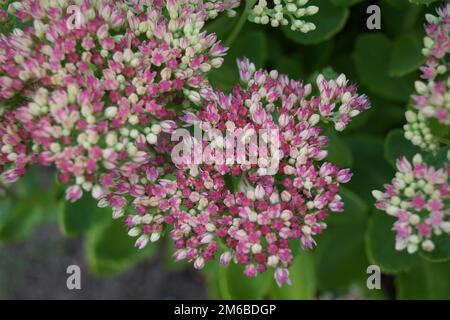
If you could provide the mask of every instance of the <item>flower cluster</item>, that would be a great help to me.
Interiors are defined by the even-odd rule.
[[[92,191],[95,198],[101,195],[100,174],[114,169],[147,162],[152,155],[160,133],[174,131],[177,107],[196,97],[196,91],[208,85],[205,75],[210,69],[220,67],[226,50],[217,40],[215,34],[207,34],[201,30],[212,8],[198,1],[182,0],[130,1],[37,1],[27,0],[11,3],[9,13],[31,25],[22,30],[16,29],[8,36],[0,35],[0,99],[2,103],[0,134],[0,148],[1,170],[7,181],[14,182],[24,173],[29,162],[57,166],[61,182],[72,185],[67,191],[67,199],[73,202],[82,196],[83,190]],[[235,1],[215,2],[214,11],[230,9],[235,5]]]
[[[168,230],[177,250],[174,255],[175,259],[193,261],[195,268],[202,268],[221,248],[220,263],[227,265],[230,261],[245,265],[245,274],[251,278],[271,268],[275,269],[275,279],[279,285],[290,280],[288,268],[293,259],[289,241],[298,240],[305,249],[315,245],[314,236],[321,233],[326,227],[324,220],[330,211],[339,212],[343,210],[343,203],[338,193],[340,184],[350,181],[351,175],[348,169],[342,170],[333,164],[321,161],[326,157],[327,140],[318,124],[321,119],[335,122],[336,127],[342,130],[353,116],[369,107],[368,98],[356,94],[354,86],[348,86],[345,77],[341,76],[336,80],[327,81],[322,76],[318,77],[319,96],[312,96],[313,85],[291,80],[275,71],[256,70],[253,64],[245,59],[239,62],[239,70],[244,87],[235,86],[229,96],[218,90],[204,89],[200,91],[202,103],[200,111],[186,111],[182,119],[185,127],[192,128],[198,126],[206,132],[216,130],[222,133],[232,131],[236,133],[230,140],[213,137],[205,137],[199,141],[190,138],[182,142],[192,147],[196,145],[229,146],[244,132],[244,137],[261,134],[264,129],[278,129],[276,139],[279,144],[279,151],[271,157],[260,157],[254,164],[238,164],[231,158],[223,159],[221,152],[208,154],[215,159],[210,163],[178,162],[174,174],[168,175],[154,173],[146,182],[149,175],[147,166],[131,171],[129,176],[109,176],[107,194],[100,202],[100,206],[111,205],[114,211],[123,214],[127,202],[132,204],[131,214],[127,215],[126,222],[130,235],[137,237],[136,246],[141,248],[151,241],[156,241],[164,230]],[[250,141],[245,155],[250,154],[255,146]],[[275,170],[271,159],[280,164]]]
[[[228,16],[233,17],[231,16],[235,16],[236,12],[232,10],[240,5],[240,0],[209,0],[211,1],[206,1],[203,5],[208,17],[212,19],[216,18],[219,13],[225,11],[227,12]],[[198,3],[198,0],[191,0],[191,3]]]
[[[113,218],[123,218],[129,235],[137,238],[135,247],[143,248],[147,243],[157,241],[166,231],[175,243],[175,260],[186,259],[199,268],[220,254],[220,263],[227,264],[232,261],[245,266],[245,274],[251,278],[272,268],[278,285],[290,282],[288,268],[292,261],[291,240],[297,240],[305,249],[315,246],[314,238],[326,228],[325,219],[329,211],[338,212],[344,210],[338,187],[351,179],[350,171],[324,161],[328,139],[322,133],[320,122],[333,124],[336,130],[342,131],[352,118],[371,106],[366,96],[358,94],[354,85],[349,85],[345,75],[327,81],[321,74],[314,85],[292,80],[274,71],[258,70],[247,59],[237,62],[243,86],[235,86],[230,94],[211,88],[206,75],[210,70],[221,66],[226,50],[214,35],[202,31],[205,21],[223,11],[233,12],[239,0],[207,1],[181,0],[80,0],[74,1],[24,0],[10,4],[8,12],[0,11],[0,20],[6,15],[21,20],[25,27],[0,36],[0,171],[6,182],[13,182],[23,175],[30,164],[52,165],[56,167],[60,181],[68,186],[65,199],[76,202],[86,192],[91,193],[101,207],[112,207]],[[307,32],[315,27],[298,19],[318,12],[316,7],[301,8],[308,1],[285,1],[285,6],[276,0],[274,11],[267,9],[265,1],[260,1],[255,12],[264,12],[257,20],[263,23],[271,16],[271,25],[288,23],[286,17],[293,19],[293,29]],[[205,162],[176,162],[173,154],[177,146],[172,139],[180,127],[189,132],[198,129],[215,134],[183,140],[182,146],[197,148],[210,150]],[[244,156],[262,151],[255,163],[236,163],[232,157],[224,159],[219,147],[234,145],[234,140],[245,139]],[[276,142],[277,149],[259,148],[253,139],[254,135]],[[235,133],[224,140],[220,136],[230,131]],[[181,159],[189,158],[182,150]]]
[[[314,23],[305,21],[303,18],[314,15],[320,10],[317,6],[309,6],[305,7],[310,0],[275,0],[273,8],[269,8],[266,0],[259,0],[257,4],[253,8],[249,18],[250,21],[258,24],[269,24],[273,27],[284,26],[290,25],[291,30],[305,33],[316,30],[316,27]]]
[[[406,112],[406,118],[408,123],[404,126],[406,138],[412,141],[413,144],[427,150],[436,150],[440,144],[439,137],[433,132],[432,125],[434,121],[435,126],[446,126],[450,125],[450,79],[448,70],[450,66],[448,58],[450,51],[450,4],[448,4],[437,10],[438,15],[434,16],[430,14],[426,16],[428,23],[425,27],[427,35],[424,40],[424,46],[423,53],[426,57],[426,65],[421,68],[423,81],[418,81],[415,83],[416,93],[412,98],[413,102],[413,109]]]
[[[434,237],[450,235],[450,208],[448,200],[450,192],[449,183],[450,165],[447,161],[442,168],[435,168],[424,162],[421,155],[417,154],[410,163],[405,157],[397,160],[397,172],[391,184],[384,185],[385,191],[373,191],[373,195],[377,200],[376,207],[397,219],[393,227],[396,234],[396,249],[400,251],[406,249],[408,253],[414,253],[420,248],[428,253],[435,249]],[[447,156],[447,160],[450,160],[450,151]]]

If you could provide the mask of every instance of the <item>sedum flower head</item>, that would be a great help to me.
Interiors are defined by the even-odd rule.
[[[335,122],[339,129],[343,129],[350,119],[353,110],[363,110],[369,107],[368,100],[363,96],[357,96],[353,86],[348,86],[344,76],[336,80],[327,81],[322,77],[318,77],[319,93],[317,97],[311,96],[312,85],[292,80],[274,71],[256,70],[248,60],[239,61],[239,69],[243,86],[236,86],[229,95],[207,88],[201,90],[200,111],[186,111],[182,118],[183,126],[192,130],[199,126],[206,132],[234,133],[224,139],[204,136],[199,140],[192,136],[182,142],[194,149],[191,160],[205,153],[196,154],[196,148],[206,147],[211,143],[215,146],[229,146],[234,140],[254,134],[261,135],[265,127],[278,130],[276,138],[281,150],[272,157],[259,157],[258,162],[241,164],[217,151],[210,154],[214,161],[192,162],[175,161],[176,167],[171,175],[151,173],[151,181],[147,180],[149,167],[143,166],[130,170],[128,174],[108,177],[108,189],[100,205],[111,205],[114,211],[130,211],[125,220],[130,235],[137,237],[136,246],[141,248],[150,241],[156,241],[165,229],[170,235],[176,248],[174,256],[176,260],[186,259],[194,263],[194,267],[201,268],[220,252],[220,262],[225,265],[231,262],[244,265],[246,276],[254,277],[270,268],[275,270],[274,277],[279,285],[290,281],[288,269],[293,259],[289,241],[296,240],[306,249],[315,246],[314,236],[323,232],[326,227],[325,219],[329,211],[338,212],[343,211],[343,203],[338,193],[340,184],[348,182],[352,176],[348,169],[341,169],[331,163],[325,162],[327,140],[318,124],[321,119]],[[251,141],[244,153],[247,157],[256,146]],[[279,162],[279,166],[274,168],[272,161]],[[132,210],[127,210],[127,203],[131,204]]]
[[[412,108],[406,114],[407,123],[404,127],[405,131],[405,137],[414,144],[426,150],[435,151],[439,146],[441,137],[438,136],[433,128],[438,127],[444,127],[450,125],[450,95],[449,90],[450,84],[449,61],[448,56],[450,52],[450,5],[448,4],[437,10],[437,16],[429,14],[426,17],[428,23],[425,27],[426,33],[423,52],[426,58],[426,63],[421,69],[423,80],[415,83],[416,94],[412,96]]]
[[[438,237],[448,237],[450,233],[450,209],[448,200],[450,191],[448,178],[450,171],[450,166],[448,162],[450,156],[450,152],[442,168],[436,168],[424,162],[421,155],[417,154],[411,162],[404,157],[397,160],[397,172],[391,184],[387,184],[384,191],[373,191],[373,195],[376,199],[377,208],[396,218],[393,228],[396,235],[396,250],[406,250],[411,254],[421,249],[429,253],[435,249],[435,242]]]
[[[277,0],[273,1],[273,7],[269,7],[267,0],[259,0],[252,10],[249,17],[250,21],[259,24],[269,24],[273,27],[285,26],[290,25],[291,30],[306,33],[315,30],[316,26],[313,23],[305,21],[306,17],[316,14],[320,9],[316,6],[306,6],[309,0]]]
[[[16,29],[9,35],[0,35],[0,101],[4,107],[0,119],[0,154],[3,176],[9,182],[17,180],[25,171],[29,163],[57,166],[61,182],[72,185],[67,191],[67,200],[74,201],[81,198],[83,190],[101,196],[99,180],[101,173],[135,164],[144,163],[154,156],[159,134],[174,130],[175,105],[181,105],[199,89],[208,85],[205,75],[210,69],[220,67],[226,50],[217,40],[216,36],[202,31],[207,14],[201,2],[167,0],[151,1],[36,1],[27,0],[11,3],[9,12],[30,25],[24,29]],[[217,2],[216,11],[227,9]]]

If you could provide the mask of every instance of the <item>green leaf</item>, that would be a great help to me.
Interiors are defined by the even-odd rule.
[[[236,60],[239,58],[247,57],[250,61],[254,63],[257,68],[263,67],[267,59],[267,41],[264,32],[257,30],[251,30],[241,34],[234,42],[225,58],[224,64],[221,68],[212,70],[209,75],[209,79],[212,84],[228,92],[233,86],[239,82],[239,74],[237,69]]]
[[[434,299],[450,299],[450,261],[439,263],[432,263],[422,259],[421,263],[407,272],[400,273],[395,280],[397,291],[397,299],[420,300],[425,299],[429,300]]]
[[[371,263],[380,266],[381,270],[385,273],[395,274],[401,271],[406,271],[418,263],[420,259],[417,254],[412,255],[403,250],[404,251],[399,251],[395,250],[395,234],[392,228],[396,219],[381,211],[374,209],[369,221],[366,237],[366,247],[368,257]]]
[[[425,11],[423,7],[414,5],[407,0],[385,0],[379,3],[382,14],[382,18],[383,32],[392,37],[392,38],[396,38],[402,35],[414,32],[418,32],[423,33],[423,27]]]
[[[242,177],[240,176],[234,176],[231,174],[226,174],[224,177],[226,188],[232,192],[238,192],[238,187],[242,179]]]
[[[329,40],[321,43],[317,45],[312,46],[308,46],[304,45],[298,47],[299,59],[304,62],[304,69],[307,74],[312,74],[323,69],[330,69],[334,71],[329,65],[331,59],[332,60],[335,48],[335,41],[333,37]],[[315,84],[315,78],[314,81]]]
[[[51,172],[48,167],[38,166],[34,165],[29,167],[25,175],[16,183],[11,186],[14,194],[19,198],[26,197],[31,198],[36,201],[42,204],[53,202],[55,199],[56,194],[54,186],[53,178]]]
[[[445,147],[441,148],[434,154],[430,154],[426,157],[425,158],[425,162],[431,166],[433,166],[436,168],[442,168],[446,162],[447,164],[449,160],[447,157],[450,147]]]
[[[301,44],[310,45],[314,45],[329,39],[343,28],[349,16],[349,10],[344,7],[339,7],[332,4],[330,0],[313,0],[308,3],[308,5],[315,5],[320,8],[318,13],[310,17],[306,17],[306,20],[315,24],[317,29],[306,34],[299,31],[292,31],[289,26],[282,27],[284,34],[291,40]]]
[[[65,235],[77,235],[87,231],[93,226],[103,221],[108,218],[111,218],[111,210],[99,208],[96,201],[92,198],[90,194],[84,194],[82,198],[73,203],[63,200],[60,202],[59,219],[60,228]]]
[[[326,160],[336,164],[341,167],[351,167],[353,160],[352,154],[350,148],[346,144],[344,140],[337,134],[335,130],[326,130],[325,135],[329,138],[329,142],[327,150],[328,150],[328,154]]]
[[[339,194],[340,194],[344,203],[344,212],[340,213],[330,213],[326,220],[329,229],[352,226],[359,226],[367,221],[368,215],[368,208],[366,204],[358,195],[347,188],[341,187]]]
[[[3,199],[0,203],[0,241],[8,242],[21,240],[27,237],[34,229],[38,224],[42,222],[44,214],[43,207],[29,198],[25,198],[18,201],[14,201],[10,199]]]
[[[16,183],[8,187],[10,190],[10,194],[7,199],[0,199],[0,241],[17,241],[26,238],[39,224],[50,222],[54,222],[57,212],[56,199],[56,190],[52,180],[51,172],[48,168],[39,166],[31,166],[23,177]]]
[[[87,261],[94,274],[101,275],[107,275],[121,272],[130,267],[139,261],[150,256],[155,252],[156,244],[149,243],[144,249],[139,250],[133,245],[136,239],[128,236],[122,222],[118,220],[110,220],[91,229],[86,233],[86,241],[85,245]]]
[[[352,120],[346,130],[348,132],[357,128],[363,128],[364,132],[369,133],[380,133],[385,135],[387,131],[400,127],[404,124],[405,118],[405,108],[393,103],[388,100],[379,98],[375,96],[369,96],[372,104],[371,108]]]
[[[450,260],[450,236],[444,234],[442,235],[433,237],[432,240],[435,245],[435,249],[431,252],[425,252],[421,251],[420,254],[427,260],[433,262],[442,262]]]
[[[393,46],[391,42],[384,34],[374,33],[360,35],[357,39],[355,49],[353,56],[358,74],[362,82],[374,93],[384,98],[399,102],[405,102],[409,100],[409,97],[413,90],[413,84],[415,74],[408,78],[395,79],[389,76],[386,66],[387,61],[389,61],[392,52]]]
[[[318,286],[321,290],[347,290],[351,284],[356,283],[361,287],[365,285],[366,271],[368,263],[364,247],[364,232],[367,222],[367,207],[363,201],[355,194],[348,190],[344,189],[340,193],[345,204],[345,210],[341,213],[331,213],[326,221],[328,226],[324,234],[317,238],[318,245],[315,250],[315,254],[316,270]]]
[[[390,132],[387,136],[384,147],[384,153],[386,158],[391,164],[395,169],[396,165],[396,160],[404,156],[410,160],[412,159],[414,155],[421,152],[421,149],[414,145],[408,140],[404,137],[404,133],[401,129],[397,129]]]
[[[397,8],[402,9],[406,7],[411,6],[408,0],[383,0],[383,2],[385,2],[389,4],[391,6]]]
[[[395,77],[400,77],[418,69],[425,61],[425,58],[422,54],[422,37],[417,34],[412,33],[402,35],[397,39],[395,41],[393,46],[392,53],[389,63],[389,75]]]
[[[431,119],[427,119],[427,124],[431,131],[431,133],[434,137],[439,138],[449,138],[450,136],[450,126],[441,123],[435,118],[429,118]]]
[[[213,261],[210,261],[210,263],[206,263],[204,267],[201,271],[206,279],[207,286],[208,298],[217,300],[221,299],[225,299],[221,293],[221,289],[220,282],[223,281],[221,271],[222,268],[217,258]]]
[[[285,285],[281,288],[274,286],[271,292],[272,298],[283,300],[310,300],[315,298],[316,290],[316,282],[313,255],[309,252],[300,249],[294,260],[292,265],[289,269],[292,285]]]
[[[238,83],[239,77],[236,65],[233,67],[229,65],[223,65],[221,68],[210,71],[209,77],[210,83],[215,87],[217,87],[227,92],[231,91],[232,87]]]
[[[286,56],[279,56],[279,57],[275,59],[274,63],[275,69],[281,73],[281,74],[285,74],[291,78],[294,79],[300,79],[303,72],[303,67],[300,62],[301,61],[300,57],[292,56],[288,56],[284,55]]]
[[[368,264],[364,248],[364,225],[339,228],[332,231],[328,230],[318,239],[318,243],[315,254],[317,278],[319,288],[324,291],[333,290],[347,290],[352,283],[359,283],[361,286],[365,284],[366,271]]]
[[[266,36],[264,32],[260,30],[250,30],[244,33],[243,33],[236,39],[225,58],[226,63],[231,63],[236,69],[236,59],[246,57],[252,62],[259,68],[263,67],[267,59],[268,53],[268,46]]]
[[[331,3],[335,5],[336,6],[343,6],[345,7],[354,5],[360,2],[365,1],[363,0],[331,0]]]
[[[225,14],[222,14],[217,18],[209,21],[207,25],[206,24],[206,29],[208,33],[214,33],[218,36],[216,37],[223,42],[227,37],[233,28],[234,24],[236,23],[237,19],[236,17],[230,17]]]
[[[428,5],[434,2],[440,1],[442,0],[408,0],[412,3],[415,4],[424,5]]]
[[[267,294],[274,280],[273,275],[273,271],[269,270],[263,274],[259,274],[256,278],[249,278],[243,274],[244,266],[232,263],[228,267],[219,269],[219,288],[221,295],[224,299],[243,299],[256,300],[263,299]]]
[[[371,135],[359,134],[358,136],[350,137],[346,137],[345,141],[352,151],[354,161],[352,169],[353,175],[351,180],[346,186],[356,193],[367,203],[372,204],[374,201],[370,191],[377,189],[391,179],[394,174],[394,170],[384,156],[384,144],[382,139]]]

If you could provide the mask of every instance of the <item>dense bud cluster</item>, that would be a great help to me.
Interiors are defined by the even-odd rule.
[[[259,0],[257,4],[253,8],[249,18],[252,22],[260,24],[269,24],[273,27],[285,26],[290,25],[291,30],[305,33],[316,30],[316,27],[314,23],[303,20],[308,17],[316,14],[320,9],[316,6],[306,6],[309,0],[275,0],[272,8],[268,7],[268,2],[265,0]]]
[[[207,15],[199,2],[169,0],[165,1],[35,1],[27,0],[10,4],[10,13],[31,25],[23,30],[15,29],[12,34],[0,37],[0,98],[2,102],[0,153],[3,175],[11,183],[23,174],[28,163],[56,164],[61,182],[72,185],[67,191],[67,200],[74,201],[81,197],[83,190],[93,192],[97,197],[100,190],[98,178],[101,173],[130,163],[141,163],[146,161],[161,132],[172,132],[175,109],[208,83],[204,73],[221,66],[226,49],[220,45],[215,36],[201,31]],[[224,5],[215,10],[227,9]]]
[[[448,237],[450,233],[450,208],[447,200],[450,192],[448,177],[450,172],[450,167],[448,163],[450,152],[447,156],[447,161],[442,168],[436,168],[425,163],[420,154],[415,155],[411,162],[404,158],[397,160],[397,172],[391,184],[385,184],[385,192],[373,191],[373,195],[377,200],[376,207],[397,219],[393,227],[396,234],[396,250],[402,250],[406,249],[408,253],[415,253],[419,248],[429,253],[435,249],[435,239],[439,237]]]
[[[343,210],[343,203],[338,193],[340,184],[349,182],[351,173],[323,160],[326,156],[327,138],[321,134],[322,129],[318,125],[320,120],[333,121],[341,131],[353,116],[369,107],[367,97],[357,95],[354,86],[348,86],[344,76],[328,81],[318,76],[318,96],[312,96],[312,84],[304,85],[274,71],[257,70],[246,58],[239,63],[241,80],[246,84],[242,87],[236,86],[229,95],[210,89],[201,90],[202,107],[199,112],[186,110],[180,126],[192,129],[197,126],[206,132],[216,131],[224,134],[228,131],[235,133],[223,139],[219,136],[198,140],[190,136],[181,143],[194,150],[194,146],[215,146],[214,151],[199,156],[206,160],[198,164],[193,161],[194,154],[185,161],[174,161],[177,166],[172,175],[155,174],[147,181],[148,167],[133,168],[131,177],[110,177],[111,187],[100,205],[112,205],[114,211],[122,214],[127,202],[131,202],[133,209],[126,219],[130,235],[137,237],[136,246],[140,248],[150,241],[156,241],[165,229],[169,232],[177,250],[174,256],[176,260],[185,259],[193,262],[196,268],[201,268],[221,250],[220,261],[226,265],[231,261],[245,265],[245,274],[251,278],[271,268],[275,269],[275,278],[280,285],[284,282],[289,282],[288,268],[293,259],[289,240],[297,240],[305,248],[311,248],[315,245],[314,236],[321,233],[326,227],[324,220],[330,211],[339,212]],[[247,137],[249,143],[244,152],[246,156],[259,147],[249,137],[264,135],[263,129],[276,129],[279,151],[267,157],[259,157],[255,163],[240,164],[220,151],[221,147],[229,147],[242,136]],[[271,161],[275,161],[280,164],[275,167]]]
[[[417,81],[415,84],[416,94],[412,96],[413,107],[406,112],[406,118],[408,123],[404,126],[405,132],[405,137],[415,145],[420,146],[422,149],[435,151],[440,146],[440,139],[433,131],[433,127],[440,126],[450,126],[450,84],[449,61],[448,57],[450,52],[450,5],[448,4],[437,10],[437,16],[429,14],[426,17],[428,23],[425,27],[426,33],[423,52],[426,58],[426,64],[421,69],[423,81]]]
[[[60,182],[68,186],[65,199],[76,202],[86,192],[98,201],[98,207],[111,207],[113,218],[123,218],[129,235],[136,238],[136,248],[142,248],[167,233],[174,242],[176,260],[186,259],[199,269],[216,256],[224,266],[231,262],[245,265],[245,275],[253,277],[271,268],[279,285],[290,282],[288,269],[292,261],[292,242],[307,249],[315,245],[314,237],[324,231],[328,213],[344,211],[338,187],[351,179],[351,172],[326,161],[328,140],[321,126],[331,124],[338,131],[343,131],[352,118],[370,107],[367,97],[359,94],[343,75],[330,80],[319,74],[314,85],[293,80],[275,71],[258,70],[246,58],[238,62],[242,86],[235,85],[230,95],[211,87],[206,76],[210,69],[221,67],[226,50],[214,35],[202,31],[205,21],[223,11],[231,14],[240,1],[146,0],[79,0],[75,1],[26,0],[10,4],[8,11],[0,11],[0,19],[17,18],[26,26],[0,36],[0,170],[4,182],[13,183],[33,164],[55,166]],[[315,27],[299,18],[317,13],[317,6],[305,7],[307,0],[275,2],[275,9],[267,9],[266,1],[259,1],[251,18],[256,22],[286,25],[290,18],[293,30],[310,31]],[[257,162],[242,163],[221,153],[220,148],[233,146],[236,140],[244,142],[243,157],[257,153]],[[197,138],[190,135],[178,145],[173,138],[181,129],[189,133],[199,129],[207,134]],[[276,148],[262,147],[253,140],[254,135],[266,142],[275,142]],[[191,149],[200,162],[185,161]],[[173,156],[178,146],[184,146],[179,158]]]

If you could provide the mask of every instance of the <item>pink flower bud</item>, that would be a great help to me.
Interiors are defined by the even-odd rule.
[[[220,257],[220,260],[219,260],[222,265],[227,266],[230,262],[233,256],[230,252],[227,251],[227,252],[222,253]]]
[[[69,202],[74,202],[81,198],[83,194],[81,187],[77,185],[76,185],[69,187],[66,191],[66,200],[71,201]]]
[[[276,281],[278,286],[281,288],[284,283],[286,283],[289,285],[291,285],[291,281],[289,277],[289,272],[287,269],[283,268],[277,268],[274,274],[274,277]]]

